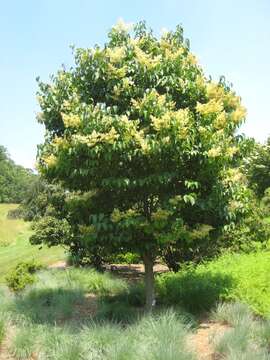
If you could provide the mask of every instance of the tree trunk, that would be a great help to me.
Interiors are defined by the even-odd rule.
[[[145,270],[145,281],[146,301],[146,310],[147,312],[151,312],[153,308],[154,305],[155,307],[155,300],[154,279],[154,272],[153,267],[154,263],[152,257],[148,254],[143,255],[143,259]]]

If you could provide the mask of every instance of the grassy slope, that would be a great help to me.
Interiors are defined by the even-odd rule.
[[[32,246],[28,241],[31,232],[30,228],[30,224],[20,220],[10,220],[6,218],[8,211],[16,207],[18,205],[10,204],[0,204],[0,283],[2,283],[7,272],[19,262],[31,259],[33,258],[38,260],[44,265],[53,263],[64,258],[64,250],[61,248],[53,248],[49,249],[45,247],[40,251],[38,246]]]

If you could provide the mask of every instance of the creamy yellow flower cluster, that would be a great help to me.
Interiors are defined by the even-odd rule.
[[[220,143],[221,144],[220,146],[216,146],[210,149],[207,153],[209,157],[213,158],[226,155],[228,158],[232,158],[239,150],[237,147],[231,144],[231,139],[226,137],[222,131],[216,138],[216,143]],[[219,141],[217,140],[220,139]]]
[[[235,168],[231,168],[226,171],[225,176],[223,182],[224,184],[235,183],[240,182],[244,180],[244,176],[239,169]]]
[[[211,99],[210,101],[204,104],[198,103],[197,104],[196,109],[200,114],[205,115],[222,112],[221,111],[223,110],[223,105],[221,100]]]
[[[51,154],[47,155],[45,155],[42,159],[45,164],[46,164],[48,168],[54,167],[57,163],[57,157],[55,155]]]
[[[122,77],[118,83],[117,85],[114,85],[113,90],[113,95],[112,97],[116,100],[120,98],[123,93],[125,93],[130,90],[133,85],[134,87],[134,81],[129,77]]]
[[[118,47],[111,48],[107,48],[106,50],[106,54],[109,58],[112,63],[115,64],[120,62],[124,59],[125,55],[125,48],[123,47],[118,46]]]
[[[172,51],[171,46],[170,44],[166,42],[165,51],[164,49],[164,54],[166,59],[171,61],[175,61],[175,60],[183,55],[185,50],[183,49],[185,48],[181,47],[175,51]],[[165,42],[161,42],[161,48],[164,43]]]
[[[162,116],[158,118],[158,117],[151,116],[151,123],[153,127],[156,131],[159,131],[171,129],[175,128],[177,130],[177,134],[179,138],[184,138],[187,134],[188,129],[188,125],[190,124],[191,119],[190,114],[188,109],[180,109],[176,111],[168,111]]]
[[[162,221],[166,221],[171,214],[172,213],[168,210],[163,209],[159,209],[155,212],[153,212],[151,218],[152,220],[157,222]]]
[[[173,110],[175,107],[175,103],[166,99],[166,95],[160,95],[157,91],[153,89],[145,94],[143,98],[138,100],[132,99],[131,102],[134,109],[137,110],[140,115],[144,115],[145,111],[151,113],[149,114],[154,114],[159,115],[164,113],[168,110]]]
[[[237,96],[231,91],[226,92],[222,86],[218,84],[214,83],[208,83],[206,87],[206,93],[208,97],[209,101],[203,104],[198,102],[196,108],[197,112],[204,116],[216,114],[216,118],[214,120],[214,127],[218,129],[226,127],[227,123],[231,121],[236,125],[240,124],[244,119],[246,115],[246,110],[241,104],[241,99]]]
[[[121,18],[117,21],[116,25],[114,25],[112,29],[115,31],[120,32],[128,32],[133,26],[133,24],[131,23],[127,23]]]
[[[63,149],[67,147],[68,147],[69,143],[66,137],[55,137],[52,142],[53,147],[57,150],[61,148],[62,149]]]
[[[79,225],[79,230],[82,235],[90,235],[94,233],[95,233],[95,227],[92,225]]]
[[[135,44],[134,49],[135,55],[137,59],[137,60],[141,66],[145,67],[149,70],[153,69],[154,67],[160,63],[161,59],[161,55],[158,55],[153,57],[149,54],[145,53],[141,48],[136,45]]]
[[[117,78],[117,79],[119,78],[120,79],[125,77],[128,69],[129,68],[125,65],[119,68],[110,63],[108,63],[108,70],[111,76]]]
[[[112,144],[118,139],[119,135],[116,131],[114,127],[112,127],[110,131],[106,133],[101,133],[94,130],[91,134],[87,135],[76,134],[72,135],[71,139],[75,144],[77,143],[84,144],[90,147],[92,147],[99,143],[100,143],[104,142],[108,144]]]
[[[69,113],[71,114],[67,114],[63,113],[61,114],[62,116],[63,122],[66,128],[78,128],[81,124],[81,120],[79,116],[75,114]]]
[[[140,214],[135,210],[133,209],[129,209],[126,211],[121,211],[118,209],[114,209],[114,210],[111,215],[111,218],[112,222],[116,223],[124,219],[133,218],[131,217],[136,217]]]

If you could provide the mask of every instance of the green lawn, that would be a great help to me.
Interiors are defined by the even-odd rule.
[[[9,210],[16,208],[17,204],[0,204],[0,283],[3,282],[6,273],[19,262],[31,259],[35,259],[39,261],[44,265],[51,264],[57,261],[65,258],[64,250],[59,247],[50,248],[44,247],[40,250],[38,246],[31,245],[28,240],[31,233],[30,224],[21,220],[11,220],[6,217]]]

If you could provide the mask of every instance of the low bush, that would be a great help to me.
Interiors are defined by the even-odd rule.
[[[199,268],[195,269],[189,269],[181,271],[177,273],[166,273],[158,276],[156,281],[158,297],[158,303],[166,305],[179,305],[189,312],[193,313],[197,313],[209,310],[221,299],[225,297],[227,293],[232,286],[232,278],[222,273],[213,273],[207,270],[203,271]]]
[[[33,260],[32,261],[24,262],[19,263],[14,269],[10,271],[10,272],[6,277],[6,282],[9,288],[14,291],[20,291],[24,289],[28,285],[33,284],[35,279],[34,274],[36,272],[42,268],[42,265],[37,262]]]
[[[141,258],[138,254],[130,252],[126,252],[128,253],[119,254],[111,259],[113,263],[130,264],[136,264],[141,262]]]

